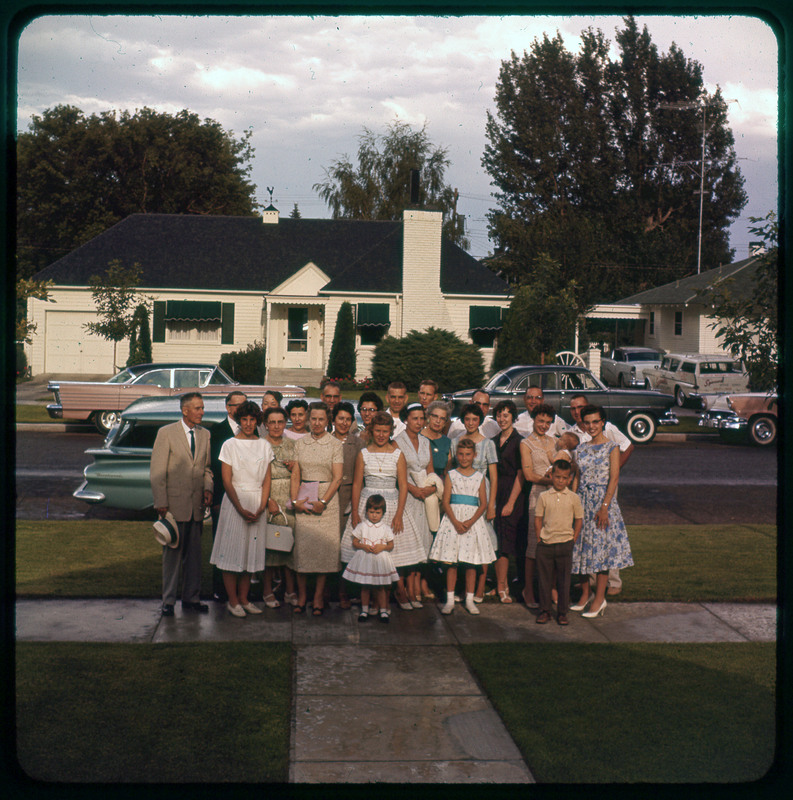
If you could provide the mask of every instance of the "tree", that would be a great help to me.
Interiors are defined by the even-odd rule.
[[[440,391],[453,391],[466,386],[481,386],[484,376],[483,356],[476,344],[465,342],[452,332],[432,327],[425,332],[411,331],[403,338],[387,337],[377,344],[372,363],[372,376],[376,384],[383,388],[393,381],[403,381],[411,392],[417,390],[421,380],[429,376],[438,382]]]
[[[499,338],[492,365],[494,372],[514,364],[548,364],[554,354],[562,350],[569,350],[574,336],[579,302],[577,298],[578,286],[571,282],[565,283],[561,278],[561,267],[546,254],[542,254],[533,262],[529,281],[516,289]]]
[[[298,203],[294,203],[293,209],[289,216],[293,219],[301,219],[302,215],[298,207]]]
[[[24,342],[31,344],[33,335],[36,331],[37,325],[27,320],[27,302],[30,297],[47,301],[56,302],[50,298],[49,291],[54,285],[53,280],[43,281],[37,281],[30,279],[20,278],[16,285],[16,292],[17,300],[15,338],[17,342]]]
[[[335,331],[328,362],[327,376],[331,378],[343,379],[354,378],[356,373],[355,330],[352,307],[351,303],[344,301],[338,312]]]
[[[99,336],[114,343],[113,364],[117,370],[117,344],[130,336],[133,324],[134,307],[144,299],[135,288],[139,285],[142,269],[138,262],[129,267],[124,267],[120,259],[115,259],[110,262],[104,275],[94,275],[89,278],[89,284],[100,322],[87,323],[83,326],[88,332]]]
[[[237,138],[214,121],[183,110],[174,115],[146,108],[133,112],[108,111],[87,116],[78,108],[62,104],[33,117],[28,130],[17,135],[17,246],[19,275],[28,277],[133,213],[165,213],[251,215],[255,207],[255,186],[248,180],[253,152],[250,142],[251,130]]]
[[[152,363],[152,347],[151,334],[149,326],[149,313],[146,304],[139,304],[135,310],[131,322],[129,354],[126,365],[129,366]]]
[[[772,211],[764,218],[750,217],[755,226],[749,229],[753,235],[763,239],[766,245],[765,253],[760,256],[749,292],[741,291],[733,278],[722,281],[705,299],[714,306],[709,318],[715,320],[710,325],[735,358],[742,360],[748,371],[752,388],[757,391],[770,391],[776,386],[778,378],[778,357],[779,349],[778,326],[778,220]]]
[[[386,134],[377,134],[366,127],[359,137],[358,163],[355,167],[346,154],[324,170],[325,180],[315,184],[313,188],[328,205],[334,219],[391,220],[401,219],[403,211],[411,205],[411,170],[419,170],[419,205],[436,208],[444,212],[444,235],[462,247],[467,248],[469,244],[464,234],[464,218],[456,212],[457,193],[444,182],[445,169],[450,165],[447,148],[432,145],[426,130],[426,124],[419,130],[414,130],[410,124],[396,120],[388,126]]]
[[[640,31],[631,16],[616,34],[617,58],[610,60],[609,43],[601,31],[584,30],[579,54],[567,52],[560,35],[535,40],[530,51],[502,62],[495,98],[496,114],[488,113],[483,164],[496,185],[498,208],[489,213],[489,229],[497,250],[488,264],[517,285],[527,280],[527,266],[543,251],[560,265],[563,280],[577,280],[582,287],[581,304],[617,299],[691,273],[697,263],[697,250],[703,105],[706,109],[705,198],[703,209],[702,262],[713,265],[731,261],[727,230],[747,201],[726,117],[726,103],[718,89],[712,96],[704,90],[701,66],[673,44],[667,54],[659,54],[646,28]],[[689,107],[681,110],[675,104],[682,101]]]

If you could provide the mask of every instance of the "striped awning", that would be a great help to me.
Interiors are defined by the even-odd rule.
[[[469,328],[471,331],[490,330],[499,330],[503,327],[502,318],[502,309],[497,306],[471,306],[469,309]]]
[[[357,303],[357,327],[384,327],[390,325],[390,306],[386,303],[381,304],[377,303]]]
[[[221,302],[210,301],[167,300],[165,321],[221,321]]]

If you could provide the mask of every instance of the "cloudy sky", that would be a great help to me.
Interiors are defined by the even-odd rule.
[[[185,108],[216,121],[237,134],[251,128],[255,154],[252,176],[260,203],[269,203],[268,187],[274,187],[273,202],[286,215],[297,202],[303,217],[328,217],[328,210],[311,187],[323,178],[323,168],[344,153],[354,159],[363,126],[379,131],[396,118],[420,128],[425,122],[431,141],[447,147],[452,164],[446,178],[460,192],[459,211],[466,215],[472,254],[480,258],[491,250],[485,215],[493,205],[490,182],[479,161],[484,150],[486,110],[491,110],[501,61],[530,47],[535,38],[560,32],[568,50],[577,51],[581,30],[600,27],[611,41],[623,22],[618,16],[432,17],[207,17],[43,16],[27,25],[18,44],[18,130],[26,130],[32,116],[59,103],[73,104],[88,114],[113,109],[152,108],[173,113]],[[771,27],[752,17],[638,17],[661,53],[673,43],[703,65],[706,89],[720,87],[729,104],[729,117],[750,202],[730,232],[737,259],[745,257],[750,239],[748,216],[763,216],[777,204],[777,43]]]

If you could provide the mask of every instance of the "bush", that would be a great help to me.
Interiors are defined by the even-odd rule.
[[[125,366],[133,366],[139,364],[152,363],[152,346],[151,333],[149,325],[149,313],[147,308],[143,303],[136,307],[133,317],[130,336],[129,355]]]
[[[411,331],[403,338],[386,337],[376,346],[372,366],[372,377],[378,388],[386,388],[389,383],[397,380],[405,383],[409,391],[416,391],[422,378],[431,378],[438,382],[440,391],[444,392],[481,386],[484,378],[484,367],[481,353],[475,344],[465,342],[452,332],[431,327],[425,332]]]
[[[23,379],[29,376],[27,374],[28,368],[28,362],[24,347],[21,343],[16,343],[16,379]]]
[[[329,357],[327,376],[334,379],[354,377],[356,372],[355,329],[351,302],[345,301],[341,305],[337,318],[334,336]]]
[[[218,365],[239,383],[260,385],[264,384],[265,354],[265,342],[256,341],[248,345],[246,349],[222,354]]]

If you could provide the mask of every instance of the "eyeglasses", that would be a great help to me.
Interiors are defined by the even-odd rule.
[[[445,414],[435,413],[431,413],[429,416],[430,418],[446,420],[446,416]]]

